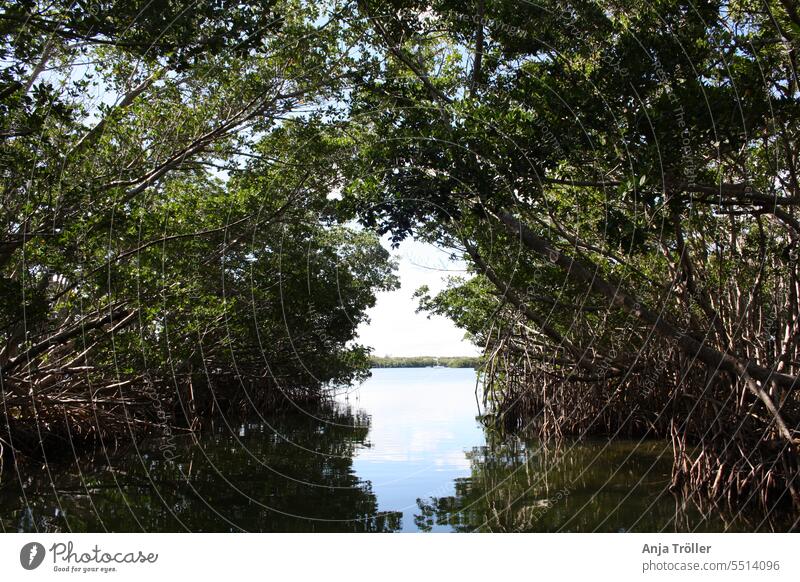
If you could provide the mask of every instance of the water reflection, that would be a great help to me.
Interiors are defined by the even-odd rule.
[[[443,526],[457,532],[516,532],[741,531],[771,530],[786,531],[793,526],[789,516],[775,516],[770,520],[744,512],[737,514],[720,507],[708,512],[668,492],[671,455],[666,443],[625,441],[612,443],[604,442],[562,443],[557,447],[548,447],[534,440],[513,439],[473,449],[466,454],[472,464],[469,476],[455,480],[455,494],[418,500],[418,511],[414,518],[417,528],[424,531]]]
[[[295,532],[318,531],[370,532],[393,531],[400,527],[398,514],[380,513],[370,485],[355,475],[352,466],[354,451],[365,445],[369,419],[341,407],[330,406],[315,413],[330,422],[320,422],[297,412],[231,427],[218,423],[205,432],[200,442],[181,441],[174,461],[165,460],[154,442],[106,457],[101,451],[67,466],[50,465],[53,483],[41,467],[23,466],[16,484],[12,471],[6,471],[0,494],[0,510],[5,531],[241,531]]]
[[[157,442],[143,442],[125,451],[99,451],[68,463],[6,465],[0,485],[0,524],[4,531],[236,531],[296,532],[487,531],[497,532],[614,531],[789,531],[793,526],[791,514],[778,512],[766,521],[762,512],[738,513],[720,508],[701,509],[668,493],[671,453],[666,443],[604,442],[561,443],[560,447],[544,446],[534,439],[501,437],[476,423],[475,376],[472,370],[378,370],[366,384],[349,392],[348,396],[304,414],[296,410],[244,423],[217,422],[195,439],[178,440],[174,461],[166,460]]]

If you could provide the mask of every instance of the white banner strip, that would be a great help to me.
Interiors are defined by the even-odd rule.
[[[403,534],[8,534],[0,536],[0,574],[3,580],[163,580],[210,579],[247,580],[257,575],[259,580],[320,580],[324,582],[391,579],[422,580],[509,580],[578,579],[579,575],[588,580],[722,580],[800,580],[798,537],[789,534]]]

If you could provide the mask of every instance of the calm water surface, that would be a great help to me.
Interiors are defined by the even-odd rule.
[[[504,438],[484,429],[476,419],[475,372],[470,369],[377,369],[363,385],[352,387],[327,406],[241,422],[222,419],[195,440],[189,436],[178,441],[171,461],[161,451],[165,442],[149,441],[123,451],[98,450],[67,462],[50,462],[40,466],[5,467],[0,484],[0,523],[4,531],[485,531],[730,531],[787,530],[792,526],[789,516],[775,516],[768,522],[760,515],[713,511],[707,517],[693,504],[682,504],[667,492],[672,453],[665,443],[631,441],[567,443],[557,450],[525,437]]]

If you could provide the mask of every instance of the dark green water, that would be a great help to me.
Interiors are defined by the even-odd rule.
[[[567,443],[556,451],[528,438],[503,439],[486,433],[476,420],[475,377],[471,369],[378,369],[370,380],[325,407],[247,421],[219,421],[197,439],[178,439],[165,459],[166,442],[150,441],[122,451],[96,451],[91,455],[39,466],[6,466],[0,484],[0,522],[4,531],[254,531],[292,532],[464,531],[543,532],[572,531],[789,531],[793,525],[792,516],[710,510],[705,515],[694,504],[681,502],[666,491],[672,455],[666,443],[613,442]]]

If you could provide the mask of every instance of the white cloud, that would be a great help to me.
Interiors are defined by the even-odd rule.
[[[460,261],[451,261],[448,253],[432,245],[410,240],[402,242],[399,249],[390,251],[398,259],[401,288],[395,291],[379,293],[375,307],[369,311],[370,323],[359,327],[359,343],[373,347],[376,356],[450,356],[479,355],[479,349],[469,342],[463,340],[464,331],[459,329],[447,318],[436,316],[429,317],[424,313],[415,313],[417,302],[413,297],[414,291],[422,285],[428,285],[433,293],[444,288],[444,279],[449,275],[464,274],[465,264]],[[388,242],[383,245],[388,248]]]

